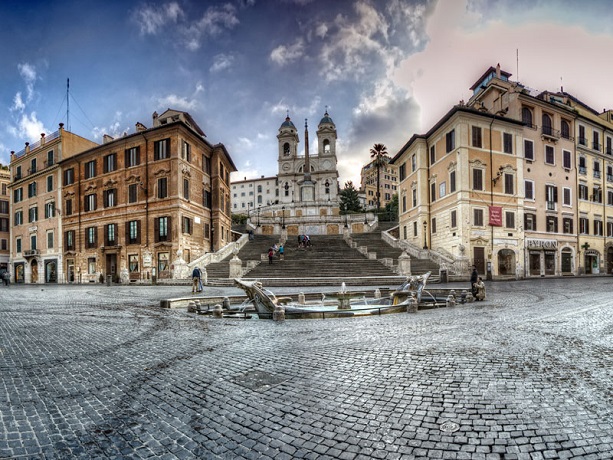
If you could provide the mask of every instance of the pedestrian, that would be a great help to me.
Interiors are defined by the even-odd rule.
[[[278,251],[279,253],[279,258],[281,261],[284,260],[284,246],[282,243],[279,247]]]
[[[198,267],[194,267],[192,274],[192,294],[196,293],[196,291],[201,292],[197,290],[199,290],[201,285],[201,272],[199,268]]]
[[[485,298],[486,292],[485,285],[481,277],[478,277],[478,280],[475,284],[476,289],[476,293],[475,297],[477,301],[483,301]]]
[[[10,275],[8,271],[6,271],[2,274],[2,278],[5,286],[8,286],[10,283]]]
[[[477,290],[475,286],[478,281],[479,276],[477,271],[476,266],[473,265],[473,268],[470,279],[471,287],[471,291],[473,296],[477,296],[476,295]]]
[[[272,247],[270,247],[268,253],[269,264],[271,264],[272,266],[273,262],[274,252]]]

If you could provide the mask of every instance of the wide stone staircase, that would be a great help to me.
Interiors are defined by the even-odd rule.
[[[253,240],[244,245],[237,256],[242,260],[243,266],[245,265],[246,261],[261,261],[261,254],[267,253],[268,248],[272,246],[276,243],[278,244],[280,239],[279,235],[255,235]],[[230,255],[220,262],[210,264],[206,266],[208,280],[214,279],[219,280],[229,278],[229,262],[234,255]]]

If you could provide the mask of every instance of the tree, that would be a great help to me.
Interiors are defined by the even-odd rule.
[[[387,149],[385,145],[379,143],[374,145],[370,150],[371,158],[374,158],[373,162],[377,169],[377,188],[376,193],[377,209],[380,209],[380,167],[386,163],[384,159],[387,155]]]
[[[345,187],[339,192],[340,202],[340,209],[342,213],[356,212],[360,212],[361,208],[358,193],[353,184],[351,180],[345,183]]]
[[[394,221],[398,218],[399,204],[399,198],[397,193],[393,195],[391,200],[386,204],[385,208],[385,212],[386,216],[389,221]]]

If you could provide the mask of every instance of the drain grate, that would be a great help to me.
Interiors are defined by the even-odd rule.
[[[448,433],[452,433],[458,431],[460,427],[457,423],[450,421],[446,421],[440,425],[440,430],[443,432]]]

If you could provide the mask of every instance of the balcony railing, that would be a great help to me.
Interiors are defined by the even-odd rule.
[[[592,148],[594,150],[601,151],[602,145],[600,143],[594,142],[593,141]]]
[[[34,256],[40,254],[40,251],[37,249],[32,249],[28,250],[25,250],[24,252],[24,256]]]
[[[560,131],[556,130],[549,126],[542,126],[542,131],[541,131],[543,136],[548,137],[554,139],[558,139],[562,136],[560,136]]]
[[[578,140],[579,145],[586,146],[588,145],[588,143],[587,139],[583,137],[579,137]]]
[[[29,175],[33,174],[37,172],[37,168],[35,167],[28,169],[28,173]]]
[[[579,173],[582,174],[586,174],[587,170],[588,169],[584,166],[579,166]]]
[[[598,170],[594,170],[593,174],[594,178],[601,178],[601,172]]]
[[[546,204],[546,209],[550,211],[555,211],[556,209],[556,202],[547,201]]]
[[[613,155],[613,147],[606,147],[606,154],[611,155]]]
[[[609,182],[613,182],[613,175],[611,174],[607,174],[607,181]]]
[[[525,126],[532,129],[536,130],[537,128],[537,126],[531,123],[529,123],[524,121],[523,123],[524,125]]]

